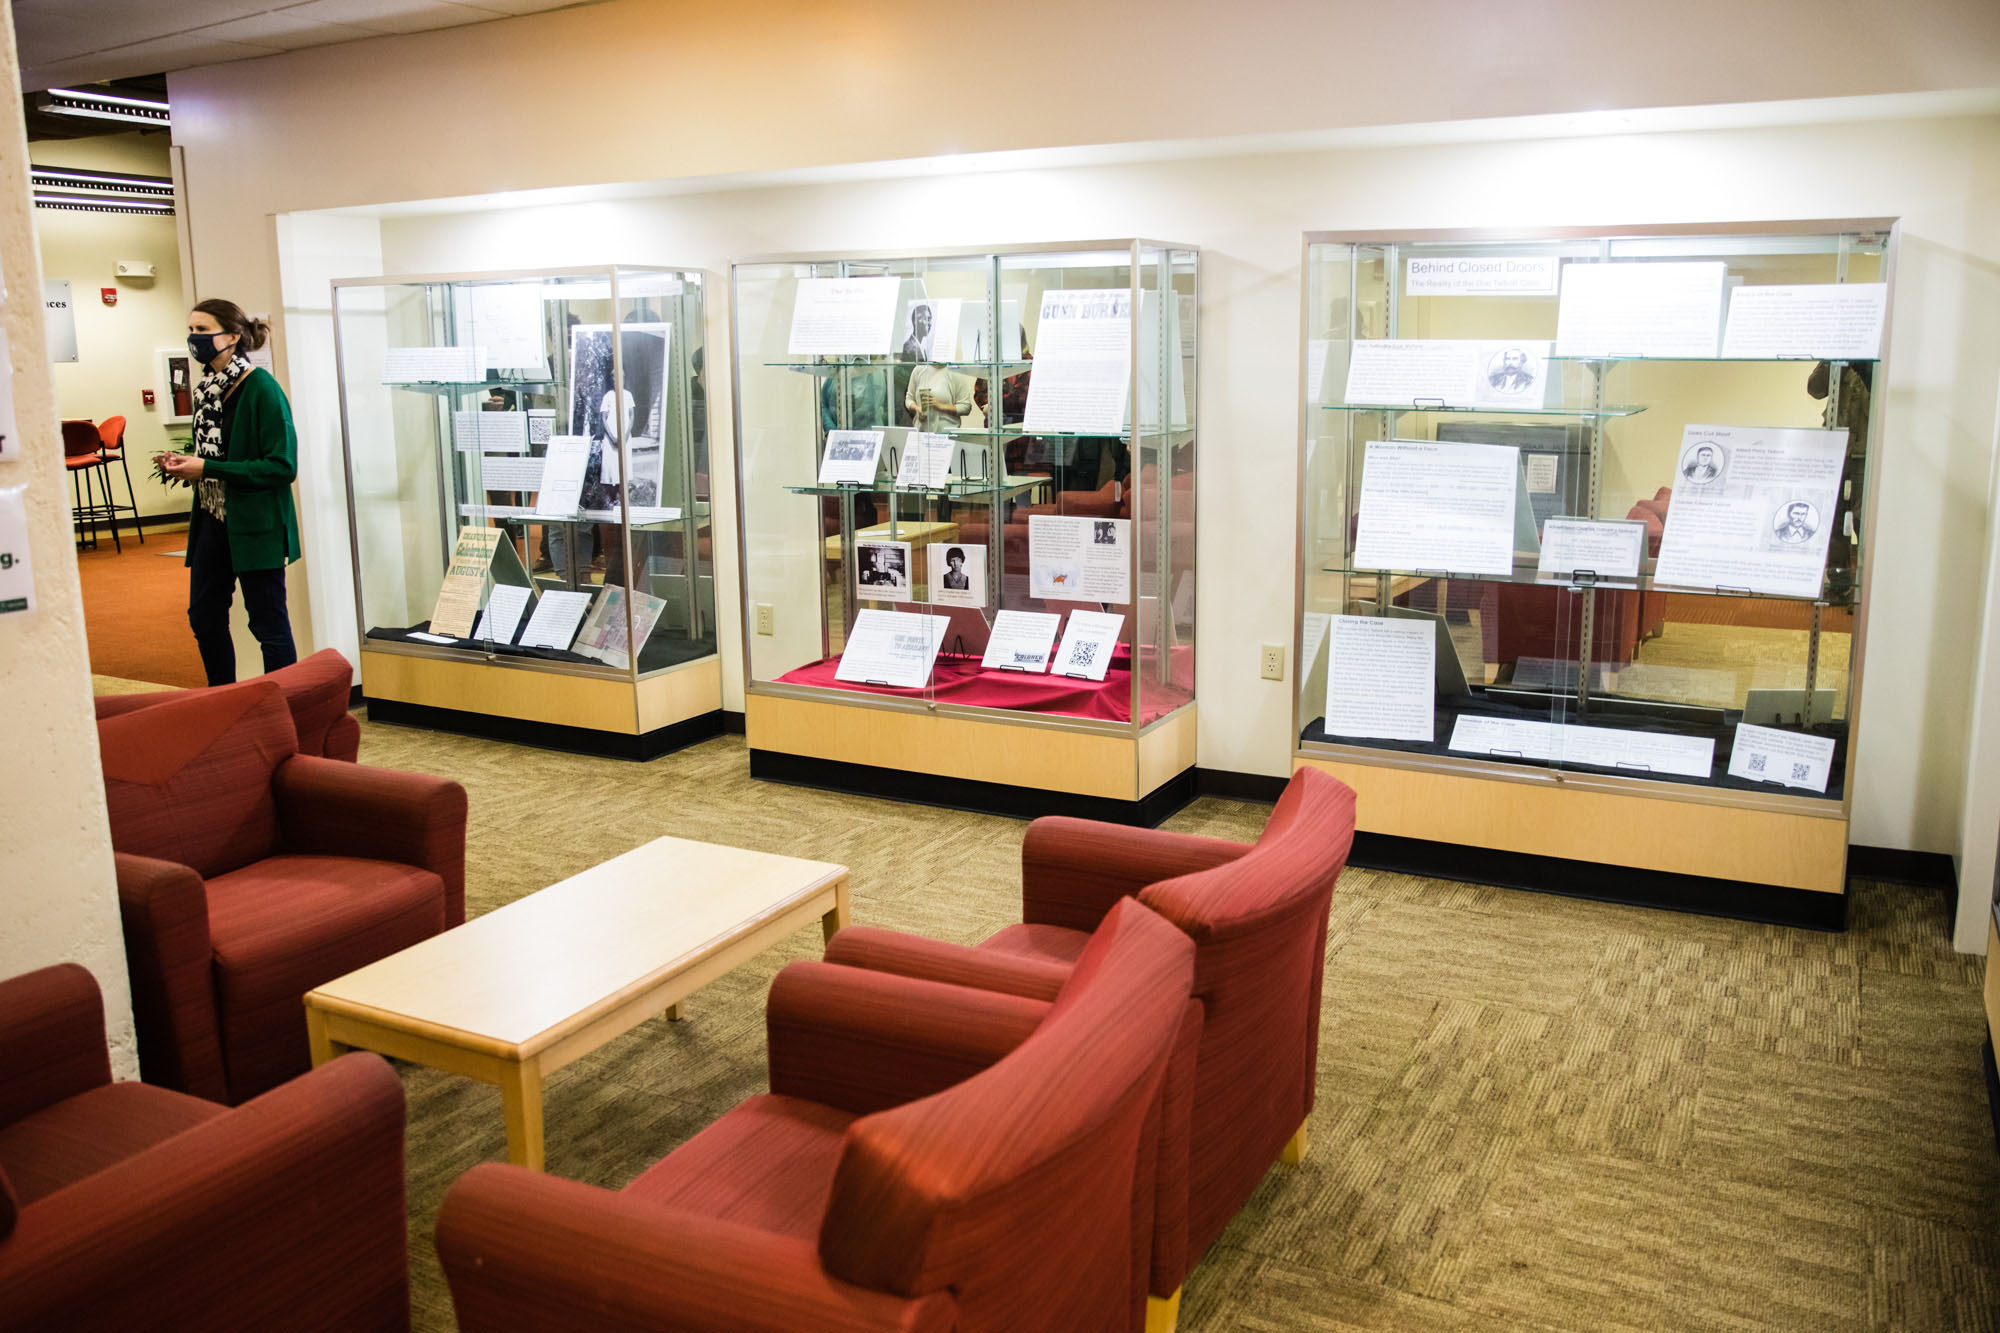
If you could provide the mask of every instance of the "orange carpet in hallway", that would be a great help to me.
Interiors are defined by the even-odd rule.
[[[77,553],[92,673],[179,687],[200,687],[207,683],[186,617],[188,576],[181,558],[167,554],[185,550],[187,532],[149,530],[143,547],[127,527],[121,555],[105,533],[97,550]]]

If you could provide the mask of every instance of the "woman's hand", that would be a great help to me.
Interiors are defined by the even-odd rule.
[[[201,477],[204,470],[204,460],[197,455],[163,454],[160,459],[163,470],[170,478],[191,482]]]

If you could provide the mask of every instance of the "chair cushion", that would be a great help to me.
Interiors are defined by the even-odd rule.
[[[276,768],[297,750],[291,715],[276,684],[260,678],[247,683],[197,692],[99,721],[98,731],[113,846],[118,851],[187,865],[205,878],[233,870],[269,855],[280,843],[272,780]]]
[[[31,1114],[0,1130],[0,1165],[22,1208],[227,1111],[223,1106],[137,1081],[102,1085]]]
[[[352,759],[352,755],[328,754],[328,731],[347,717],[353,679],[352,667],[338,650],[326,648],[292,665],[271,673],[269,678],[279,685],[290,708],[298,738],[299,754]]]
[[[444,883],[434,872],[403,864],[355,857],[278,855],[209,880],[206,885],[219,1017],[231,1101],[240,1102],[305,1071],[310,1065],[302,1000],[305,991],[444,931]]]
[[[817,1235],[840,1157],[845,1129],[857,1117],[833,1108],[791,1097],[764,1095],[748,1099],[629,1184],[625,1192],[637,1198],[809,1241]]]
[[[1058,926],[1031,924],[1016,924],[1005,928],[980,943],[979,948],[1066,966],[1074,965],[1091,939],[1089,933]]]

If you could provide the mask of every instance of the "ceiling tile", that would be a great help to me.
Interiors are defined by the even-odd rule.
[[[78,17],[68,12],[17,10],[13,13],[21,64],[45,63],[97,50],[106,44],[105,27],[100,21]]]
[[[286,11],[275,11],[203,27],[189,35],[205,39],[243,42],[278,49],[293,49],[368,38],[381,34],[347,24],[325,22],[298,16]]]
[[[499,11],[509,15],[522,15],[578,6],[587,3],[598,3],[600,0],[471,0],[477,7]]]
[[[289,16],[309,17],[324,22],[340,22],[382,33],[410,33],[481,22],[506,16],[497,10],[439,0],[308,0],[281,12]]]
[[[163,38],[176,37],[202,25],[240,17],[269,7],[269,0],[70,0],[64,4],[30,10],[17,2],[17,31],[25,27],[18,18],[29,14],[59,15],[96,29],[97,37],[86,50],[106,51]],[[39,65],[70,53],[40,50],[24,35],[19,46],[22,66]],[[158,66],[141,72],[158,72]]]

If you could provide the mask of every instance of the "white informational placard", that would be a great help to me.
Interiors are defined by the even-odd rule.
[[[592,600],[592,593],[564,590],[548,590],[540,594],[526,629],[522,631],[519,642],[522,647],[542,647],[563,650],[568,649]]]
[[[1130,549],[1130,521],[1122,519],[1079,518],[1051,515],[1030,515],[1029,524],[1030,597],[1095,602],[1123,605],[1131,602]]]
[[[799,280],[787,348],[790,355],[881,355],[894,353],[897,346],[896,329],[901,278],[893,276],[849,278],[808,278]]]
[[[1828,785],[1836,743],[1832,738],[1741,723],[1736,729],[1727,770],[1731,776],[1825,793]]]
[[[1518,408],[1542,406],[1546,390],[1548,343],[1544,340],[1366,339],[1353,342],[1345,391],[1345,403],[1411,406]]]
[[[536,509],[532,506],[494,505],[464,503],[460,504],[460,515],[482,522],[492,519],[522,519],[536,517]]]
[[[25,504],[25,486],[0,488],[0,615],[32,613],[35,609],[34,588]]]
[[[835,430],[828,433],[818,477],[820,485],[835,485],[845,483],[868,485],[875,480],[885,432],[880,430]]]
[[[1123,614],[1077,610],[1071,612],[1051,669],[1053,674],[1102,682],[1111,662],[1125,618]]]
[[[1324,339],[1309,339],[1307,347],[1306,378],[1306,402],[1311,405],[1321,405],[1325,376],[1332,340]]]
[[[1721,326],[1727,265],[1722,261],[1568,263],[1563,266],[1555,354],[1562,357],[1714,358]]]
[[[1433,621],[1371,616],[1334,615],[1328,618],[1325,729],[1331,735],[1430,742],[1434,739],[1436,630]]]
[[[895,487],[909,489],[931,489],[944,487],[948,480],[956,441],[947,434],[911,431],[905,440],[895,482]]]
[[[1467,573],[1509,574],[1514,567],[1518,450],[1515,446],[1398,440],[1366,443],[1354,559],[1356,568]]]
[[[439,645],[453,645],[461,640],[448,635],[437,634],[421,631],[410,631],[405,637],[419,641]]]
[[[906,688],[922,688],[929,678],[935,657],[951,624],[948,616],[869,609],[859,610],[836,669],[836,680],[860,684],[876,684]]]
[[[481,484],[486,491],[536,492],[540,490],[547,459],[509,454],[480,455]]]
[[[1497,296],[1554,295],[1557,289],[1559,259],[1552,255],[1462,255],[1408,258],[1405,270],[1405,291],[1407,296],[1484,295]]]
[[[629,669],[631,651],[642,651],[667,606],[666,600],[644,592],[634,592],[631,607],[631,630],[636,642],[636,650],[628,647],[624,588],[613,584],[604,587],[572,646],[573,651],[619,669]]]
[[[0,462],[15,461],[22,457],[15,415],[13,385],[13,366],[7,331],[0,327]]]
[[[994,617],[981,668],[1036,673],[1048,670],[1062,616],[1056,613],[1001,610]]]
[[[897,329],[899,340],[898,355],[903,360],[947,362],[953,360],[958,345],[962,300],[958,298],[935,298],[919,296],[905,299],[902,317]]]
[[[590,441],[585,435],[552,436],[545,456],[541,485],[534,512],[541,517],[568,518],[576,516],[580,505],[581,490],[590,460]]]
[[[517,411],[460,410],[453,413],[453,432],[457,448],[485,453],[520,453],[526,450],[528,443],[527,414]]]
[[[1552,516],[1542,527],[1538,571],[1547,574],[1572,575],[1582,572],[1601,578],[1636,578],[1646,550],[1646,524],[1631,520],[1590,520]]]
[[[1688,425],[1684,431],[1673,492],[1655,570],[1659,583],[1814,598],[1820,592],[1847,445],[1847,431]]]
[[[1560,455],[1544,453],[1530,453],[1523,460],[1523,470],[1526,488],[1530,494],[1552,494],[1556,491],[1560,476]]]
[[[531,590],[516,585],[496,584],[491,590],[481,623],[485,632],[484,637],[499,643],[512,644],[520,625],[521,617],[529,602]]]
[[[1886,283],[1839,283],[1799,285],[1742,285],[1731,296],[1721,355],[1726,358],[1753,359],[1869,360],[1879,358],[1887,290]]]
[[[472,383],[484,380],[487,369],[484,347],[391,347],[384,350],[383,384],[425,383]]]
[[[937,604],[967,607],[984,607],[987,603],[987,546],[955,543],[933,543],[927,550],[927,567],[930,600]]]
[[[540,284],[528,281],[473,285],[460,288],[467,301],[465,316],[459,326],[459,344],[484,349],[488,367],[545,374],[549,366],[543,326],[543,291]]]
[[[1025,408],[1023,431],[1114,435],[1124,433],[1131,385],[1131,294],[1128,288],[1053,290],[1043,294],[1036,337],[1034,371]]]
[[[1628,772],[1664,773],[1693,777],[1709,777],[1713,766],[1714,740],[1630,730],[1460,715],[1448,745],[1451,750],[1486,756],[1586,765]]]
[[[48,357],[52,363],[78,362],[79,355],[70,279],[44,279],[42,289]]]
[[[1296,674],[1298,679],[1301,698],[1305,697],[1312,676],[1325,649],[1332,617],[1329,613],[1308,611],[1303,613],[1303,639]]]
[[[505,535],[501,530],[488,526],[467,526],[459,529],[429,620],[431,633],[461,638],[469,635],[477,616],[495,555]]]
[[[908,541],[856,540],[855,545],[857,595],[864,599],[906,602],[913,600],[912,547]]]

